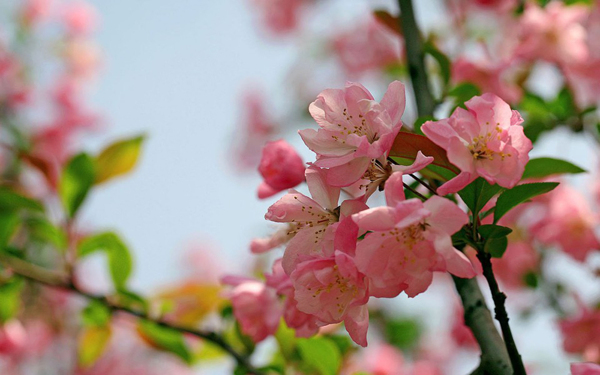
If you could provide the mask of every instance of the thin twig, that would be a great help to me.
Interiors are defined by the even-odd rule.
[[[428,198],[424,196],[411,187],[405,183],[403,181],[403,187],[410,191],[421,199],[421,200],[426,201],[427,199]]]
[[[415,175],[411,173],[411,174],[408,175],[411,177],[420,184],[429,190],[432,194],[437,195],[438,195],[437,191],[430,185],[426,182],[419,178]]]
[[[526,371],[522,359],[515,342],[509,324],[509,318],[505,306],[506,295],[500,291],[499,287],[492,269],[491,258],[490,254],[479,249],[477,249],[477,256],[482,265],[483,273],[488,283],[495,306],[495,318],[500,324],[504,340],[511,362],[514,371],[514,375],[526,375]]]
[[[46,269],[5,253],[0,253],[0,262],[14,273],[29,280],[40,284],[65,290],[75,293],[88,299],[102,303],[110,309],[114,311],[120,311],[163,327],[168,328],[204,339],[213,343],[233,357],[237,362],[239,366],[244,368],[248,374],[263,375],[263,373],[252,366],[246,356],[237,352],[217,333],[210,331],[203,331],[177,325],[173,323],[160,319],[156,319],[150,316],[145,312],[133,309],[126,306],[120,305],[112,301],[107,296],[96,295],[83,291],[73,284],[67,275]]]

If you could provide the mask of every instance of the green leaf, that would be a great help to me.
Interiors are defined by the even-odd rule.
[[[507,227],[502,226],[493,224],[483,225],[479,227],[478,231],[481,236],[485,239],[491,239],[505,237],[512,232],[512,229]]]
[[[11,238],[15,232],[20,222],[19,217],[16,212],[12,211],[5,211],[0,213],[0,247],[4,247],[9,244]]]
[[[59,186],[59,193],[67,213],[69,217],[73,217],[84,201],[95,180],[95,168],[93,159],[84,152],[73,157],[67,164],[62,174]]]
[[[23,285],[21,278],[13,277],[1,285],[0,286],[0,323],[4,323],[14,317],[17,313],[21,305],[20,295]]]
[[[101,327],[87,327],[83,329],[78,341],[78,356],[79,364],[84,368],[92,366],[103,354],[110,340],[111,334],[111,330],[109,326],[103,326]]]
[[[467,206],[475,216],[478,215],[481,210],[493,196],[503,189],[498,184],[491,185],[483,178],[479,177],[460,191],[458,193]]]
[[[540,178],[552,175],[563,174],[575,174],[587,172],[587,171],[569,162],[564,160],[546,157],[531,159],[525,167],[522,179],[535,178]]]
[[[533,272],[527,272],[523,277],[524,284],[531,288],[537,288],[539,282],[537,274]]]
[[[24,209],[26,210],[43,212],[44,210],[43,205],[39,202],[33,199],[29,198],[17,193],[6,187],[0,187],[0,211],[4,211]]]
[[[27,227],[32,238],[44,243],[50,243],[60,250],[64,250],[67,245],[67,238],[65,233],[59,228],[54,225],[44,217],[30,217],[25,220],[25,224]]]
[[[136,165],[141,151],[141,147],[144,140],[144,135],[128,139],[120,140],[110,145],[101,152],[96,159],[96,174],[95,183],[98,184],[105,182],[113,178],[130,172]]]
[[[295,334],[294,330],[288,327],[283,320],[282,320],[274,336],[279,346],[280,351],[286,360],[290,360],[296,347],[296,341]]]
[[[573,98],[569,89],[565,87],[558,94],[556,98],[552,101],[547,103],[548,108],[559,120],[564,121],[573,116],[577,116],[577,110]]]
[[[341,356],[338,347],[332,341],[325,337],[315,337],[307,339],[297,339],[298,349],[303,363],[313,368],[320,375],[337,375],[341,364]]]
[[[78,248],[78,256],[83,257],[98,251],[104,251],[108,258],[108,262],[112,279],[117,290],[125,289],[126,282],[131,273],[132,267],[132,259],[129,251],[127,247],[115,233],[110,232],[106,232],[86,238],[79,243]]]
[[[499,238],[493,238],[485,242],[483,250],[488,253],[495,258],[501,258],[506,250],[508,245],[508,241],[507,237],[501,237]]]
[[[419,116],[415,121],[413,125],[413,130],[416,134],[423,135],[424,135],[421,130],[422,125],[426,122],[429,121],[436,121],[435,117],[431,116]]]
[[[147,341],[153,346],[158,349],[172,353],[179,357],[188,364],[192,364],[193,360],[193,355],[185,342],[182,333],[170,328],[161,326],[149,321],[141,320],[138,325],[138,331],[146,341]]]
[[[483,237],[484,241],[483,250],[486,252],[490,253],[492,257],[500,258],[506,250],[508,243],[507,235],[511,233],[512,229],[502,226],[496,225],[490,224],[492,225],[482,225],[478,230],[479,234]]]
[[[122,289],[118,289],[116,297],[118,297],[119,303],[125,306],[139,311],[140,310],[146,312],[149,310],[149,305],[145,298],[138,294],[128,290]]]
[[[422,330],[417,320],[413,319],[398,319],[387,321],[385,327],[385,335],[388,342],[393,345],[403,350],[411,349],[415,347],[418,343]]]
[[[449,58],[443,53],[430,41],[429,41],[424,44],[423,49],[424,53],[428,54],[434,58],[437,62],[440,68],[441,76],[444,87],[447,87],[450,81],[451,75],[451,63]]]
[[[542,182],[538,183],[532,183],[519,185],[511,189],[505,191],[499,196],[494,213],[494,223],[497,223],[500,219],[504,215],[513,208],[522,203],[534,197],[549,192],[555,188],[560,184],[552,182]]]
[[[459,107],[466,108],[464,103],[474,97],[474,96],[481,95],[481,91],[477,86],[469,82],[462,82],[455,86],[448,92],[448,96],[453,97],[454,99],[454,108]]]
[[[102,327],[108,325],[111,319],[111,312],[109,308],[104,304],[96,300],[92,300],[81,312],[82,321],[85,326],[94,327]]]

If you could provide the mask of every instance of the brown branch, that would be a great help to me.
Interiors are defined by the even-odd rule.
[[[218,346],[234,358],[240,367],[244,368],[247,374],[262,375],[263,373],[252,366],[246,356],[237,352],[217,333],[210,331],[203,331],[177,325],[173,323],[160,319],[156,319],[152,317],[145,312],[133,309],[126,306],[120,305],[112,301],[107,296],[96,295],[83,291],[73,284],[67,275],[46,269],[5,253],[0,253],[0,263],[10,270],[15,274],[34,282],[48,286],[58,288],[72,292],[91,300],[99,302],[103,304],[113,311],[120,311],[163,327],[168,328],[200,338],[209,341]]]

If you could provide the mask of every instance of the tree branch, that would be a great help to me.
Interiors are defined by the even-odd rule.
[[[477,256],[482,265],[484,275],[490,288],[495,306],[495,317],[500,324],[507,351],[510,358],[515,375],[526,375],[526,371],[512,334],[508,321],[509,319],[505,306],[506,295],[502,292],[500,290],[494,275],[491,262],[491,255],[478,249],[477,252]]]
[[[424,52],[422,38],[414,16],[413,6],[411,0],[398,0],[401,11],[400,15],[401,25],[405,41],[405,45],[408,63],[408,67],[411,79],[419,116],[432,116],[435,108],[435,102],[430,89],[424,62]]]
[[[155,324],[197,337],[211,342],[218,346],[234,358],[240,367],[244,368],[248,374],[263,375],[263,373],[252,366],[246,356],[239,353],[235,350],[217,333],[210,331],[203,331],[177,325],[160,319],[156,319],[152,317],[145,312],[136,310],[113,302],[108,297],[100,295],[96,295],[83,291],[73,284],[67,275],[46,269],[5,253],[0,253],[0,263],[10,270],[15,274],[34,282],[48,286],[63,289],[75,293],[88,299],[102,303],[110,309],[114,311],[120,311]]]
[[[462,279],[453,276],[454,283],[465,310],[465,322],[473,333],[481,349],[481,365],[475,370],[476,374],[512,375],[513,371],[506,347],[495,326],[490,312],[486,304],[476,279]],[[398,0],[401,12],[400,17],[402,30],[404,35],[409,69],[419,116],[432,116],[435,108],[435,103],[429,87],[424,61],[423,45],[420,32],[415,19],[411,0]]]

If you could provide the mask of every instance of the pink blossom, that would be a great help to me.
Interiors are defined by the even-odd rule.
[[[253,5],[255,6],[260,14],[263,24],[268,30],[274,34],[286,34],[294,31],[297,27],[300,20],[300,14],[304,3],[307,3],[307,0],[252,0]]]
[[[401,173],[395,173],[387,180],[385,191],[388,206],[373,208],[355,214],[351,217],[362,231],[370,231],[362,241],[358,242],[356,249],[356,262],[359,269],[369,278],[371,295],[378,297],[394,297],[404,290],[410,298],[425,291],[432,282],[433,271],[447,271],[459,277],[468,278],[475,276],[475,270],[466,256],[452,246],[451,236],[469,221],[467,215],[449,200],[435,196],[422,203],[419,199],[404,200],[404,196]]]
[[[28,339],[26,331],[20,322],[16,320],[12,320],[3,324],[0,328],[0,354],[10,357],[13,357],[21,354],[26,347]]]
[[[266,110],[263,95],[256,89],[246,91],[243,95],[243,100],[242,104],[243,108],[243,120],[236,132],[236,136],[237,140],[233,152],[237,157],[240,167],[245,168],[251,167],[255,168],[259,161],[260,151],[268,140],[272,138],[277,131],[278,126]]]
[[[231,300],[232,305],[235,318],[239,322],[242,332],[250,337],[254,342],[258,342],[275,333],[279,325],[282,313],[281,306],[274,289],[267,287],[267,285],[260,281],[238,277],[228,277],[222,279],[223,284],[234,285],[234,288],[226,294]]]
[[[518,112],[511,110],[509,105],[494,94],[487,93],[473,98],[465,103],[468,110],[457,108],[450,118],[437,121],[428,121],[422,127],[422,131],[435,143],[447,151],[448,159],[461,170],[460,174],[443,185],[437,190],[441,196],[459,191],[479,176],[483,177],[491,184],[497,184],[503,187],[512,188],[519,182],[529,158],[528,154],[532,147],[532,143],[524,134],[523,129],[520,125],[523,121]]]
[[[284,310],[283,315],[285,321],[288,327],[293,328],[297,337],[309,337],[317,333],[319,329],[318,320],[314,315],[304,313],[297,308],[297,302],[295,299],[295,292],[292,282],[290,278],[283,269],[281,259],[274,261],[272,274],[266,274],[266,284],[276,290],[278,295],[285,296]]]
[[[263,253],[273,249],[286,243],[295,235],[296,224],[290,224],[282,227],[277,230],[271,235],[267,237],[263,238],[256,238],[251,241],[250,245],[250,249],[252,253],[257,254]]]
[[[485,9],[491,9],[500,12],[504,12],[509,11],[515,8],[518,3],[518,0],[474,0],[473,3],[478,6]]]
[[[405,87],[400,81],[394,81],[389,86],[381,102],[377,103],[369,92],[360,84],[347,82],[345,89],[328,89],[323,91],[309,107],[309,111],[319,126],[320,130],[308,129],[298,131],[306,145],[317,154],[316,166],[329,169],[327,182],[334,186],[348,186],[360,179],[368,169],[374,159],[379,159],[383,164],[402,125],[401,119],[405,106]]]
[[[304,181],[305,166],[301,158],[291,145],[284,140],[270,141],[263,147],[262,157],[258,169],[264,180],[262,184],[259,186],[258,197],[262,199],[269,197],[283,190],[292,188]]]
[[[384,25],[371,16],[367,22],[362,23],[350,30],[345,31],[335,36],[332,47],[345,71],[352,76],[357,76],[365,72],[373,70],[380,70],[386,67],[400,62],[400,50],[401,40],[400,36],[390,30]]]
[[[50,0],[26,0],[21,11],[21,15],[23,23],[27,26],[30,27],[38,23],[42,20],[48,15],[50,6],[52,1]]]
[[[468,349],[475,350],[479,348],[479,346],[472,332],[469,328],[465,323],[464,316],[464,310],[461,305],[457,305],[455,309],[452,318],[452,325],[450,334],[454,342],[460,347]]]
[[[563,349],[568,353],[584,354],[586,356],[590,356],[589,360],[600,361],[600,310],[593,310],[589,309],[580,303],[580,310],[579,315],[562,320],[558,323],[563,336]]]
[[[490,92],[497,95],[509,103],[518,103],[523,95],[522,89],[515,83],[509,81],[505,74],[508,68],[508,63],[495,63],[487,59],[475,62],[470,61],[464,58],[458,58],[452,65],[452,78],[455,83],[466,82],[474,84],[484,92]]]
[[[571,375],[600,375],[600,364],[594,363],[571,363],[570,367],[571,373]]]
[[[72,2],[66,5],[63,10],[63,20],[69,32],[74,35],[83,35],[88,34],[97,26],[97,14],[95,8],[86,2],[80,1]]]
[[[583,195],[572,188],[562,184],[546,196],[547,200],[543,205],[537,216],[541,219],[532,225],[530,229],[533,236],[545,244],[557,244],[566,253],[580,262],[584,262],[588,254],[594,250],[600,250],[600,243],[595,233],[595,229],[599,223],[598,216],[590,209],[589,204]]]
[[[535,273],[539,267],[539,255],[529,242],[523,241],[514,242],[510,241],[504,255],[500,258],[493,258],[492,263],[495,274],[499,280],[508,287],[517,289],[525,286],[525,276],[529,273]]]
[[[578,5],[566,6],[563,2],[554,0],[542,8],[534,2],[529,2],[520,20],[519,35],[519,43],[515,52],[517,56],[532,60],[540,59],[557,63],[572,63],[581,62],[587,59],[589,53],[586,41],[586,32],[582,24],[587,14],[586,7]]]
[[[346,329],[354,341],[361,346],[367,346],[366,336],[368,327],[368,310],[366,304],[369,298],[365,276],[359,272],[350,256],[336,249],[332,256],[304,261],[297,266],[290,276],[294,287],[298,310],[314,316],[323,324],[332,324],[344,321]]]
[[[338,221],[354,213],[366,208],[365,204],[358,201],[344,201],[337,212],[340,188],[328,186],[326,182],[326,171],[312,166],[306,169],[306,180],[312,199],[296,191],[292,190],[269,208],[265,218],[272,221],[292,224],[288,233],[293,236],[285,251],[282,264],[285,271],[289,275],[299,262],[316,257],[328,257],[333,255],[333,240]]]

